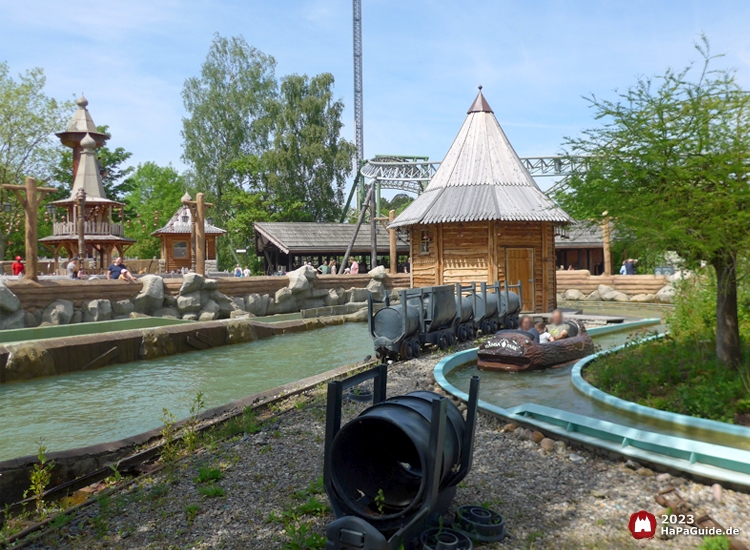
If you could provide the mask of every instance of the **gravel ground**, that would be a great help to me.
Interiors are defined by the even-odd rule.
[[[322,486],[322,472],[325,405],[323,388],[282,404],[263,419],[260,433],[238,435],[211,445],[178,462],[171,480],[163,470],[100,500],[64,526],[50,531],[31,548],[168,548],[287,549],[323,548],[319,541],[332,517]],[[505,517],[509,535],[504,542],[480,546],[487,549],[529,549],[696,548],[702,539],[681,535],[670,540],[634,541],[626,529],[630,514],[642,508],[658,514],[662,511],[653,499],[658,490],[674,484],[695,510],[708,513],[725,527],[739,527],[743,542],[750,543],[750,495],[724,489],[717,503],[711,487],[678,478],[638,474],[622,462],[575,450],[585,461],[570,461],[571,450],[558,448],[548,452],[528,438],[523,429],[503,431],[504,421],[480,414],[472,471],[459,486],[454,505],[485,504]],[[388,396],[420,389],[434,389],[432,370],[440,355],[434,354],[393,366],[389,371]],[[200,467],[221,470],[222,478],[212,483],[196,482]],[[357,414],[364,406],[347,404],[344,411],[345,420]],[[224,493],[217,496],[206,495],[212,491]]]

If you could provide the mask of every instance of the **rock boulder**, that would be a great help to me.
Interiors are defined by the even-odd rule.
[[[385,286],[381,280],[373,278],[367,285],[366,290],[371,294],[374,301],[379,302],[384,301],[387,290]]]
[[[381,266],[377,266],[368,272],[368,275],[373,279],[378,281],[382,281],[387,278],[387,274],[386,270],[384,266],[380,265]]]
[[[180,319],[180,313],[177,308],[169,307],[164,307],[154,312],[153,316],[156,317],[165,318]]]
[[[666,285],[657,292],[655,296],[658,302],[663,303],[673,303],[675,299],[675,295],[676,293],[675,288],[671,285]]]
[[[178,294],[182,295],[194,292],[200,290],[204,287],[205,279],[202,275],[195,273],[188,273],[183,277],[183,281]]]
[[[134,307],[133,303],[129,300],[119,300],[111,303],[112,311],[114,315],[123,316],[127,316],[134,311]]]
[[[178,296],[177,301],[177,308],[181,314],[192,312],[198,312],[201,308],[201,291],[195,291],[193,292]]]
[[[12,313],[0,313],[0,330],[13,329],[18,329],[28,327],[36,327],[39,323],[36,322],[36,317],[32,314],[21,309],[20,309]]]
[[[312,267],[308,266],[304,266],[296,270],[292,271],[287,274],[289,282],[287,288],[294,294],[300,294],[308,290],[311,286],[309,277],[307,275],[307,271],[310,270],[314,271]]]
[[[74,310],[73,302],[66,300],[58,299],[49,305],[45,310],[42,317],[42,321],[54,325],[64,325],[69,324],[73,316]]]
[[[17,297],[7,286],[4,282],[0,282],[0,312],[14,313],[20,309],[21,305],[20,301]]]
[[[94,322],[98,321],[111,320],[113,315],[112,307],[110,301],[105,299],[99,299],[93,300],[84,303],[82,309],[84,322]]]
[[[245,306],[245,311],[249,312],[257,316],[262,316],[266,315],[270,298],[267,294],[259,295],[261,294],[250,294],[244,298]]]
[[[162,278],[156,275],[145,275],[139,279],[143,286],[141,290],[133,300],[134,306],[136,312],[150,314],[161,308],[164,300],[164,282]]]
[[[576,289],[567,289],[563,294],[563,300],[569,300],[578,301],[583,300],[586,298],[584,294]]]

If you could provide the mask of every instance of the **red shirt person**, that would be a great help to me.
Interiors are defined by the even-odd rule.
[[[22,259],[20,256],[16,256],[15,260],[12,265],[12,269],[14,276],[17,276],[25,272],[25,265],[23,264]]]

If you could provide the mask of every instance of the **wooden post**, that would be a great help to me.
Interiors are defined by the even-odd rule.
[[[25,243],[26,265],[23,280],[28,281],[38,281],[38,208],[40,202],[46,194],[57,191],[55,188],[48,188],[38,187],[35,178],[27,177],[24,186],[9,184],[2,185],[3,188],[12,191],[23,207],[25,211]]]
[[[202,275],[205,275],[205,253],[206,249],[205,242],[205,228],[204,221],[206,204],[204,194],[200,192],[196,196],[196,272]]]
[[[202,193],[197,193],[195,201],[190,200],[189,194],[182,197],[182,203],[190,208],[193,221],[191,228],[192,239],[191,240],[194,244],[194,268],[195,272],[205,276],[205,264],[206,250],[205,227],[204,222],[206,209],[214,204],[205,202],[205,195]]]
[[[394,229],[389,229],[389,243],[390,265],[390,271],[392,275],[398,274],[397,251],[397,231]],[[389,210],[389,223],[392,223],[395,219],[396,215],[395,210]]]
[[[373,192],[370,197],[371,237],[371,256],[370,269],[374,269],[377,265],[377,220],[376,222],[378,208],[377,204],[376,193]],[[373,183],[373,187],[379,187],[379,181],[377,178]]]
[[[77,224],[78,246],[78,255],[81,268],[85,265],[84,261],[85,257],[85,208],[86,194],[84,189],[80,188],[76,196],[77,206]]]
[[[610,241],[611,234],[610,219],[607,215],[607,211],[603,213],[604,219],[601,226],[602,230],[603,244],[604,270],[604,275],[608,276],[612,276],[611,247],[611,239]]]

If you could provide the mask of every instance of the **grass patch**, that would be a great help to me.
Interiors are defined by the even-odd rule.
[[[198,489],[199,494],[207,498],[217,498],[225,496],[225,492],[223,488],[217,485],[210,484],[201,486]]]
[[[241,414],[230,419],[212,430],[211,435],[216,439],[226,439],[239,434],[253,434],[262,430],[262,422],[259,421],[255,412],[251,407],[247,407]]]
[[[645,343],[603,356],[588,366],[584,374],[587,381],[601,390],[623,399],[661,410],[708,419],[733,423],[737,415],[750,413],[750,388],[745,388],[741,374],[743,370],[729,369],[718,362],[715,356],[713,341],[684,340],[678,341],[669,337]],[[750,368],[750,342],[744,341],[743,345],[744,371]]]
[[[223,477],[223,473],[218,469],[213,468],[201,467],[198,471],[198,475],[193,479],[197,483],[212,483],[221,480]]]

